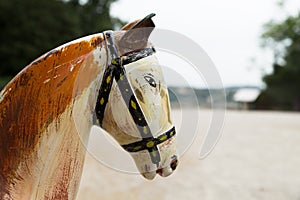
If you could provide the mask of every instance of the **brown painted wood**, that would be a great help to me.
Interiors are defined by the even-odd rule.
[[[73,121],[71,120],[72,110],[70,106],[73,102],[74,98],[73,93],[75,80],[80,82],[80,88],[77,88],[76,96],[80,96],[89,85],[91,79],[76,79],[79,72],[85,73],[86,77],[95,77],[97,73],[94,68],[87,66],[84,62],[93,62],[89,52],[102,45],[103,38],[100,34],[83,40],[79,40],[54,50],[37,59],[28,66],[11,81],[0,94],[0,199],[32,199],[32,194],[26,194],[34,191],[37,198],[43,196],[43,199],[71,199],[75,197],[79,185],[85,152],[84,148],[79,139]],[[49,151],[45,152],[39,152],[39,150],[44,143],[45,138],[51,138],[52,130],[57,134],[58,140],[66,140],[64,145],[60,147],[55,147],[55,142],[49,143]],[[45,166],[40,170],[37,166],[42,166],[40,157],[44,155],[51,156],[59,162],[53,163],[54,169]],[[42,180],[37,173],[47,172],[48,176]],[[46,188],[41,188],[38,184],[45,179]],[[50,153],[50,149],[54,151],[54,154]],[[59,159],[66,159],[60,163]],[[57,184],[51,185],[52,181]],[[83,66],[87,69],[82,70]],[[41,192],[37,190],[46,190]]]
[[[106,55],[101,54],[99,49],[103,49],[104,42],[102,34],[97,34],[70,43],[51,51],[33,62],[15,77],[4,89],[0,94],[0,199],[53,199],[58,200],[75,199],[79,185],[86,151],[83,143],[88,140],[88,131],[92,121],[91,111],[93,112],[97,95],[95,89],[98,83],[99,75],[106,61]],[[114,32],[117,44],[124,35],[124,31]],[[133,22],[125,26],[122,30],[128,30],[137,23]],[[79,122],[74,122],[74,113],[78,116]],[[111,118],[110,114],[106,115],[107,120]],[[96,48],[99,52],[95,54]]]

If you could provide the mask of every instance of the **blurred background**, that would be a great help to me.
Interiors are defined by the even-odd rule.
[[[225,1],[211,0],[187,1],[130,0],[0,0],[0,24],[2,28],[0,32],[0,88],[4,87],[16,74],[37,57],[58,46],[77,38],[106,30],[117,30],[128,22],[141,18],[152,12],[157,14],[154,20],[157,27],[178,32],[190,38],[202,47],[214,62],[224,84],[227,104],[226,116],[221,139],[212,153],[205,160],[199,160],[199,145],[203,143],[203,136],[210,127],[211,105],[211,94],[222,95],[223,88],[207,88],[200,80],[194,79],[187,85],[173,81],[169,74],[165,74],[168,83],[175,124],[187,119],[181,119],[180,111],[192,112],[196,106],[200,111],[199,118],[201,122],[199,130],[200,135],[182,158],[178,172],[166,179],[157,178],[152,182],[145,181],[139,176],[121,173],[100,164],[88,153],[78,199],[85,199],[200,199],[300,199],[300,114],[300,41],[300,2],[296,0],[257,0],[247,1],[231,0]],[[197,101],[190,96],[196,96]]]
[[[190,38],[200,45],[208,54],[216,65],[226,89],[228,108],[235,109],[258,109],[287,110],[300,111],[300,74],[299,59],[300,31],[299,2],[295,0],[269,0],[262,2],[257,0],[245,3],[234,0],[223,2],[215,1],[201,1],[197,2],[189,1],[183,4],[170,1],[161,2],[157,1],[119,0],[31,0],[22,1],[14,0],[7,1],[0,0],[0,22],[2,29],[0,33],[0,57],[1,61],[0,76],[0,88],[4,87],[8,81],[33,60],[44,53],[60,45],[77,38],[110,29],[117,30],[128,22],[141,18],[149,13],[154,12],[158,15],[155,20],[157,27],[176,31]],[[196,83],[202,81],[194,80],[191,88],[184,85],[173,85],[172,91],[178,95],[188,96],[191,92],[195,92],[202,106],[209,106],[209,94],[206,87]],[[187,97],[184,104],[191,105]],[[176,103],[176,98],[170,100]]]

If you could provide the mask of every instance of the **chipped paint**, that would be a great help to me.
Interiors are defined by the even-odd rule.
[[[161,68],[155,55],[152,55],[129,64],[125,66],[126,71],[132,87],[138,100],[147,121],[148,126],[155,137],[163,136],[162,133],[166,133],[170,130],[172,130],[172,122],[170,116],[170,106],[169,104],[167,88],[165,84]],[[115,83],[112,88],[111,95],[113,96],[108,103],[103,122],[104,129],[108,132],[121,144],[126,147],[134,147],[130,144],[140,144],[141,137],[135,122],[131,116],[127,105],[122,99],[121,91],[120,90],[125,88],[118,88]],[[154,172],[158,169],[161,169],[161,176],[169,176],[173,171],[170,166],[170,164],[176,154],[176,146],[175,137],[173,138],[168,138],[162,143],[158,145],[158,149],[161,159],[159,165],[153,163],[159,155],[156,150],[148,152],[144,150],[137,153],[131,153],[132,156],[139,170],[143,176],[149,179],[153,179],[156,173]],[[150,84],[145,77],[151,73],[152,81],[155,81],[155,84]],[[131,100],[129,104],[134,110],[137,109],[137,104]],[[144,126],[143,130],[147,135],[148,131]],[[140,93],[140,97],[136,95]],[[137,148],[141,148],[138,145]]]
[[[102,66],[104,62],[105,64],[106,62],[106,57],[107,53],[105,48],[101,47],[98,48],[94,51],[93,52],[94,62],[99,64],[98,65],[98,66]]]
[[[13,196],[17,199],[23,199],[32,194],[43,197],[37,199],[74,199],[79,185],[81,171],[85,150],[79,145],[83,144],[78,136],[76,140],[77,133],[73,123],[67,121],[72,116],[70,107],[74,102],[74,98],[79,100],[81,95],[86,94],[91,83],[101,72],[97,64],[92,64],[93,59],[90,53],[96,48],[90,44],[95,40],[99,41],[102,35],[100,34],[81,39],[58,48],[43,56],[33,62],[10,82],[0,94],[1,109],[0,110],[0,147],[0,199],[10,199],[9,197]],[[61,159],[57,160],[58,163],[53,162],[58,154],[51,151],[56,148],[60,151]],[[53,169],[46,173],[44,166],[48,162],[49,167],[53,165]],[[77,61],[72,63],[74,67],[71,73],[69,67],[72,61]],[[66,137],[62,144],[58,138],[61,136]],[[44,173],[48,175],[43,180],[42,176]],[[76,96],[73,96],[73,89],[76,90]],[[72,138],[69,144],[66,138]],[[54,186],[43,188],[42,185],[46,186],[52,185]],[[76,89],[74,83],[77,82]],[[76,58],[82,58],[80,61]],[[27,199],[34,198],[33,196]],[[71,164],[75,165],[65,166]]]
[[[2,102],[5,96],[3,92],[1,92],[0,95],[0,104]]]
[[[7,89],[3,89],[0,93],[0,103],[3,101],[8,93],[9,92],[5,90]]]
[[[49,79],[51,78],[47,79],[43,82],[44,84],[48,83],[51,79]]]
[[[101,33],[73,41],[55,49],[34,61],[13,80],[0,94],[0,162],[0,199],[55,199],[60,200],[75,199],[79,185],[85,153],[84,144],[88,142],[89,130],[92,125],[94,111],[100,85],[103,80],[113,84],[111,95],[104,114],[103,128],[111,134],[121,145],[135,142],[140,139],[140,135],[125,104],[121,99],[121,95],[116,83],[113,79],[102,79],[104,69],[107,59],[106,49],[103,45],[103,38]],[[150,123],[151,129],[165,131],[170,122],[169,113],[170,109],[168,103],[166,88],[162,85],[158,91],[150,87],[144,87],[146,83],[140,82],[145,81],[144,72],[157,72],[156,80],[162,80],[162,74],[160,68],[154,67],[158,65],[156,58],[150,56],[150,60],[143,60],[135,63],[139,70],[125,66],[129,71],[128,75],[132,78],[131,83],[135,92],[139,90],[145,102],[138,100]],[[147,178],[154,178],[157,165],[153,166],[149,154],[139,153],[132,155],[141,173]],[[160,144],[161,157],[163,162],[159,167],[163,168],[163,176],[170,175],[170,160],[176,151],[176,144],[173,138],[164,145]],[[159,108],[155,109],[153,105],[161,105],[163,109]],[[154,157],[158,156],[157,152],[151,151]],[[148,147],[154,145],[149,143]],[[157,126],[159,120],[160,127]],[[161,122],[166,122],[167,126]]]

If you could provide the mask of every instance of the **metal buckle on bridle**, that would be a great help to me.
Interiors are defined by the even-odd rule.
[[[172,137],[176,134],[175,127],[173,127],[166,132],[155,138],[151,132],[143,112],[136,98],[125,71],[124,65],[128,64],[151,55],[155,53],[155,48],[147,48],[143,49],[138,52],[133,52],[120,57],[114,41],[113,32],[111,31],[107,31],[103,33],[106,45],[107,51],[110,55],[111,59],[110,64],[107,64],[104,73],[101,85],[99,90],[98,97],[95,109],[97,118],[96,120],[98,124],[102,127],[103,117],[104,119],[104,113],[111,89],[114,78],[115,79],[120,90],[122,97],[126,104],[131,115],[143,140],[121,146],[127,151],[130,152],[138,152],[146,149],[149,153],[152,163],[158,166],[161,159],[157,145],[158,145],[166,141]]]

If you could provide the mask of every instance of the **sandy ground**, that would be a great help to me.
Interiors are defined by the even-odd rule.
[[[200,199],[204,200],[225,199],[244,199],[300,200],[300,114],[279,112],[251,112],[227,111],[221,138],[212,153],[203,160],[199,159],[200,146],[202,142],[204,133],[208,130],[210,123],[210,111],[202,110],[199,116],[201,120],[198,138],[193,143],[186,153],[180,159],[180,164],[175,173],[167,178],[157,177],[152,181],[145,180],[141,175],[121,172],[99,163],[91,154],[87,155],[81,184],[78,196],[79,200],[90,199],[114,200],[123,199],[138,199],[145,200],[162,199],[166,200],[183,199]],[[119,168],[126,167],[127,162],[135,168],[126,152],[122,154],[122,159],[117,158]],[[180,111],[176,110],[173,113],[176,123],[180,123]],[[105,144],[101,144],[94,138],[90,145],[107,148]],[[112,158],[120,155],[108,150],[105,154]],[[186,112],[193,112],[191,109]]]

